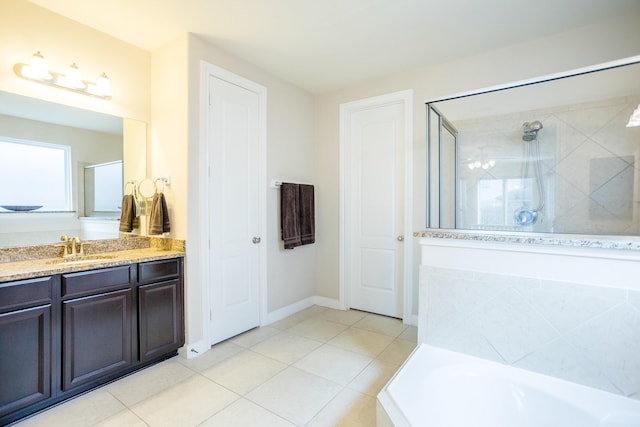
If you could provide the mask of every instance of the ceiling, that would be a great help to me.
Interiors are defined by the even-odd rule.
[[[185,33],[189,32],[314,94],[324,93],[383,76],[555,34],[613,17],[640,13],[640,0],[538,0],[534,2],[527,0],[107,0],[30,0],[31,2],[139,47],[152,52]]]

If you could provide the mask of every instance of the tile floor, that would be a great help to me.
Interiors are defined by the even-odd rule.
[[[416,341],[416,328],[404,325],[398,320],[353,310],[341,311],[314,306],[271,325],[252,330],[217,345],[204,355],[190,360],[178,356],[148,368],[16,424],[20,427],[47,426],[83,427],[88,426],[199,426],[268,427],[375,426],[376,395],[414,348]]]

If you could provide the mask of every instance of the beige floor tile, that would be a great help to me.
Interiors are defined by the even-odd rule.
[[[354,327],[371,331],[394,337],[394,338],[398,336],[404,331],[406,327],[402,322],[402,320],[384,316],[372,314],[367,314],[366,316],[354,324]]]
[[[213,346],[210,350],[199,356],[191,359],[187,359],[183,357],[179,357],[178,362],[191,369],[197,372],[201,372],[207,369],[225,359],[244,350],[244,347],[242,347],[229,341],[225,341]]]
[[[305,424],[313,418],[329,401],[339,393],[342,388],[340,385],[293,367],[289,367],[248,394],[246,398],[295,424],[300,426]]]
[[[342,310],[328,309],[320,315],[325,319],[343,324],[349,326],[354,324],[366,316],[367,313],[361,311],[353,310],[348,310],[344,311]]]
[[[126,409],[125,406],[103,388],[84,395],[79,396],[73,399],[17,424],[19,427],[50,427],[54,426],[75,427],[88,427],[105,420],[114,415]]]
[[[392,364],[378,360],[375,360],[367,366],[348,386],[350,388],[373,397],[376,397],[377,395],[400,367],[399,365]]]
[[[94,427],[148,427],[148,425],[143,421],[135,414],[128,409],[127,409],[111,417],[106,420],[101,422],[94,425]]]
[[[305,427],[370,427],[376,425],[376,398],[366,395],[350,389],[345,389],[337,396],[318,414]]]
[[[393,340],[391,336],[356,328],[355,327],[346,330],[328,342],[330,344],[351,351],[366,355],[373,358],[379,355]]]
[[[346,385],[356,377],[372,360],[372,358],[336,347],[329,345],[323,345],[292,365],[298,368],[330,380],[339,384]]]
[[[251,350],[280,361],[287,364],[291,364],[297,361],[321,345],[323,343],[284,332],[281,333],[265,340],[251,348]]]
[[[327,320],[321,317],[316,316],[308,319],[287,330],[287,332],[315,340],[325,342],[333,338],[348,328],[348,326]]]
[[[405,330],[397,337],[400,339],[413,342],[413,343],[417,343],[417,327],[415,326],[407,326]]]
[[[233,343],[241,346],[245,348],[251,347],[263,341],[268,338],[277,334],[281,332],[281,330],[268,326],[256,328],[239,335],[229,340]]]
[[[161,426],[174,427],[178,426],[185,427],[198,425],[240,397],[236,394],[200,375],[194,375],[186,380],[133,406],[131,410],[143,420],[152,427]]]
[[[105,389],[127,406],[131,406],[184,380],[193,375],[193,371],[180,363],[171,359],[142,370],[109,385]]]
[[[278,361],[268,357],[249,350],[246,350],[225,360],[211,368],[201,374],[242,396],[272,377],[287,367],[287,364]]]
[[[377,359],[393,364],[400,365],[407,359],[416,346],[416,344],[412,342],[399,339],[396,339],[381,353],[377,356]]]
[[[238,400],[198,426],[202,427],[296,427],[294,424],[243,398]]]

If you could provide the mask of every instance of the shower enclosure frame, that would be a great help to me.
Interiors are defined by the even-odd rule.
[[[458,227],[458,219],[457,196],[459,191],[458,186],[458,166],[457,162],[458,146],[455,147],[456,159],[454,174],[455,178],[456,206],[454,207],[455,219],[453,227],[441,227],[441,197],[442,181],[440,172],[442,166],[439,152],[441,145],[441,132],[438,132],[437,140],[433,139],[432,133],[433,125],[431,118],[432,112],[438,115],[438,127],[441,123],[447,123],[450,129],[455,129],[443,114],[433,105],[440,102],[462,99],[468,97],[513,89],[585,75],[632,65],[640,64],[640,55],[634,56],[559,73],[479,89],[431,99],[425,100],[426,112],[426,141],[427,145],[426,174],[426,185],[427,193],[425,198],[426,210],[426,228],[461,230]],[[540,234],[526,230],[517,231],[518,234]],[[491,230],[490,233],[504,233],[499,230]],[[542,232],[544,234],[565,234],[552,232]]]

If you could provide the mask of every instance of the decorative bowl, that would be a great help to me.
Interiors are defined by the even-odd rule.
[[[0,207],[1,207],[7,210],[18,212],[23,212],[36,210],[42,207],[42,205],[37,206],[21,205],[1,205]]]

